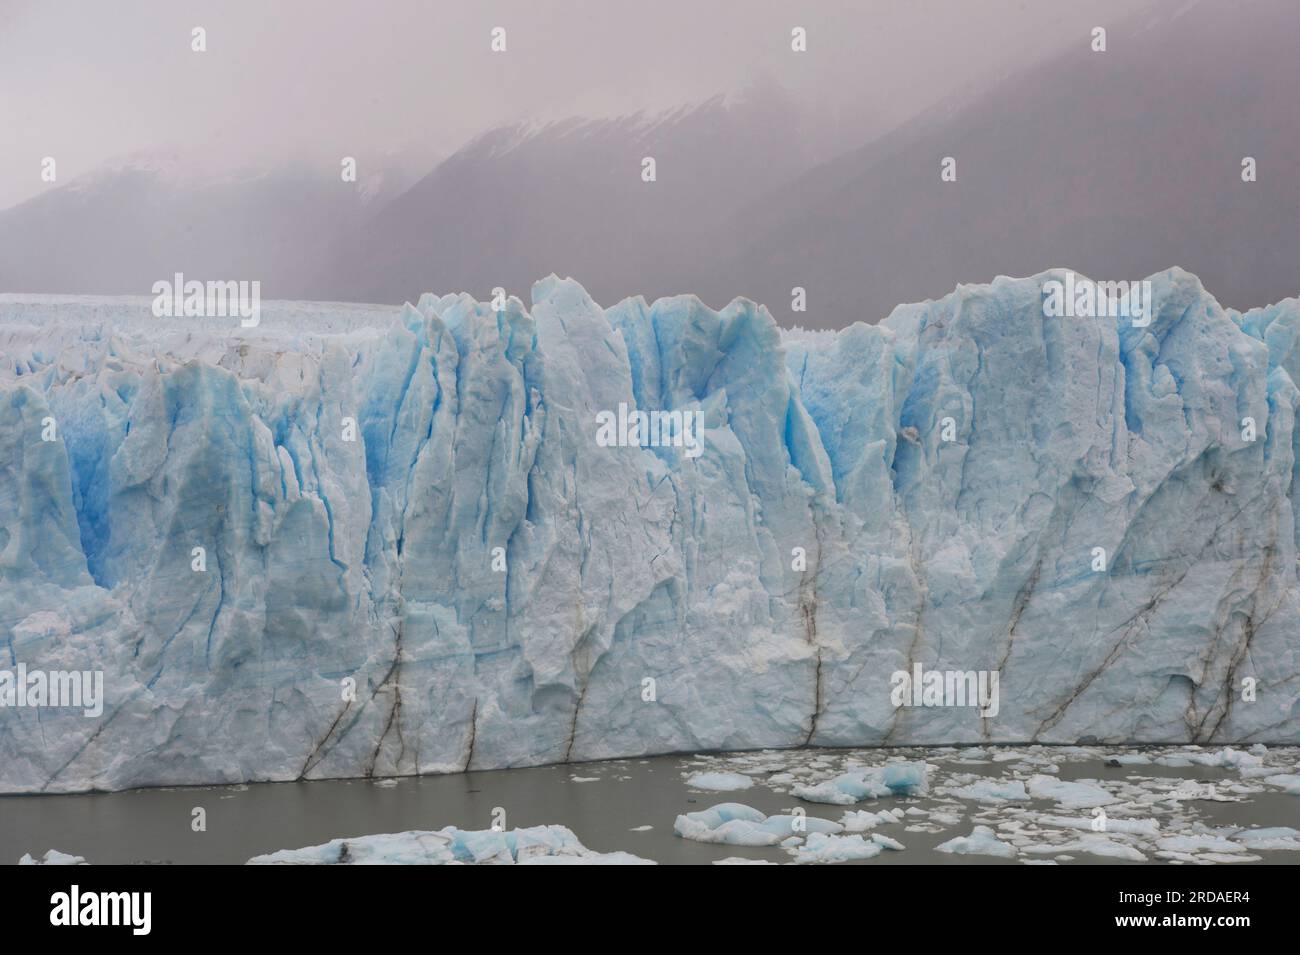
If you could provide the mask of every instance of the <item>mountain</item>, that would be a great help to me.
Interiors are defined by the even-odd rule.
[[[994,274],[1027,275],[1065,264],[1100,279],[1129,281],[1177,265],[1199,274],[1224,302],[1238,308],[1259,306],[1293,293],[1300,251],[1296,212],[1300,207],[1300,58],[1294,56],[1300,9],[1289,0],[1259,0],[1230,4],[1192,1],[1108,26],[1107,52],[1093,53],[1088,35],[1080,35],[1071,52],[1045,60],[1033,50],[1001,82],[940,104],[904,127],[809,171],[796,182],[756,202],[730,224],[734,242],[701,260],[687,284],[707,298],[740,293],[767,304],[782,323],[837,328],[856,320],[880,321],[896,303],[941,296],[959,283],[983,281]],[[807,288],[808,312],[790,313],[793,286]],[[957,181],[941,182],[942,158],[957,159]],[[1242,158],[1256,159],[1258,181],[1242,182]]]
[[[959,283],[1035,273],[1063,264],[1116,282],[1178,266],[1198,273],[1225,303],[1239,309],[1262,305],[1292,293],[1300,248],[1294,213],[1300,206],[1300,59],[1293,54],[1300,10],[1291,0],[1246,0],[1234,4],[1171,0],[1154,10],[1107,24],[1107,50],[1094,53],[1084,32],[1061,54],[1059,33],[1046,34],[1000,77],[963,90],[894,130],[882,130],[860,110],[826,115],[765,79],[742,92],[663,114],[508,126],[488,131],[434,166],[401,151],[357,185],[342,185],[334,168],[286,167],[252,176],[201,179],[129,164],[0,213],[0,290],[138,295],[177,271],[199,278],[261,279],[264,297],[401,304],[429,288],[457,288],[487,299],[497,286],[518,294],[540,273],[582,275],[599,300],[693,292],[717,306],[739,293],[766,304],[782,325],[827,328],[881,320],[896,303],[942,296]],[[942,158],[956,159],[956,182],[940,181]],[[793,288],[805,288],[808,311],[791,311]],[[1242,182],[1242,158],[1255,159],[1257,182]],[[656,182],[642,181],[644,158],[655,159]],[[920,52],[916,69],[941,69]]]
[[[0,290],[73,294],[148,294],[155,282],[180,272],[199,280],[259,280],[267,297],[299,297],[311,294],[311,280],[332,239],[357,229],[373,209],[411,181],[398,162],[375,170],[355,183],[343,183],[339,173],[296,165],[218,176],[194,174],[188,158],[164,152],[129,157],[0,213]]]
[[[592,295],[609,298],[635,292],[653,296],[686,291],[685,279],[697,263],[738,241],[728,224],[735,214],[826,157],[832,139],[826,128],[771,82],[759,82],[737,97],[720,97],[667,114],[504,127],[477,138],[383,208],[333,250],[319,276],[319,298],[400,304],[433,287],[462,289],[487,298],[498,285],[512,294],[526,290],[539,273],[590,275]],[[642,181],[643,159],[655,159],[655,182]]]

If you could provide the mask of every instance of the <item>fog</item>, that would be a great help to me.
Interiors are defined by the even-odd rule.
[[[112,158],[161,147],[181,151],[187,169],[202,173],[295,161],[337,168],[340,155],[369,159],[395,151],[432,157],[450,154],[477,133],[508,122],[659,110],[742,88],[766,73],[799,98],[850,124],[845,137],[866,139],[984,76],[1068,45],[1097,21],[1151,4],[1143,1],[905,0],[782,2],[775,0],[656,0],[649,2],[570,0],[331,0],[193,2],[189,0],[68,1],[0,0],[0,210],[52,188],[39,177],[43,157],[56,158],[59,184],[91,171]],[[792,56],[789,31],[796,25],[808,30],[808,51]],[[490,30],[506,28],[506,54],[490,51]],[[193,27],[206,29],[207,52],[191,51]]]

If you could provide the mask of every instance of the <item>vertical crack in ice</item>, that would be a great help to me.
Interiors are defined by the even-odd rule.
[[[1242,662],[1249,656],[1252,643],[1258,630],[1280,607],[1285,596],[1285,591],[1275,604],[1262,614],[1258,614],[1258,605],[1263,591],[1272,574],[1272,570],[1277,548],[1277,526],[1275,518],[1273,528],[1273,539],[1266,548],[1255,587],[1250,592],[1250,610],[1242,625],[1242,635],[1229,660],[1223,682],[1210,709],[1195,728],[1193,742],[1211,742],[1229,716],[1235,696],[1236,673]],[[1207,735],[1204,731],[1206,720],[1216,708],[1219,714]]]
[[[54,772],[50,774],[40,788],[41,793],[48,791],[49,787],[103,735],[117,718],[142,691],[138,689],[130,694],[125,700],[114,709],[113,713],[98,726],[95,730]]]
[[[917,535],[911,523],[911,516],[899,495],[899,513],[908,532],[908,554],[909,568],[918,588],[917,600],[912,627],[912,638],[909,643],[904,663],[905,672],[911,674],[918,653],[925,640],[926,630],[924,619],[929,599],[929,584],[920,559]],[[895,707],[889,719],[889,725],[880,741],[882,745],[888,745],[902,721],[905,707]]]
[[[805,747],[812,744],[823,709],[822,658],[822,648],[818,639],[817,620],[820,598],[818,590],[820,575],[822,571],[823,543],[823,531],[817,516],[816,503],[809,511],[813,523],[817,546],[813,569],[810,576],[806,571],[801,577],[799,606],[805,641],[815,649],[814,686],[813,705],[809,723],[809,729],[804,741]]]
[[[385,741],[390,731],[395,731],[399,751],[393,761],[394,772],[400,770],[402,757],[406,754],[400,719],[402,704],[402,697],[400,680],[402,659],[402,646],[405,621],[404,608],[400,608],[395,631],[395,641],[393,661],[387,673],[376,690],[376,696],[391,684],[393,701],[382,731],[377,740],[364,773],[367,778],[374,776],[378,761]]]
[[[346,699],[342,708],[338,713],[319,742],[315,743],[296,778],[297,781],[304,780],[311,769],[323,759],[327,752],[326,747],[340,723],[351,707],[352,699]]]
[[[464,772],[469,770],[473,759],[477,735],[477,717],[479,705],[479,700],[476,695],[472,707],[469,722],[469,733],[465,748],[465,754],[460,771]]]

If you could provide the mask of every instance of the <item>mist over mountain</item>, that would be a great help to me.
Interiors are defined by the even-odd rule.
[[[1300,8],[1287,0],[1248,0],[1239,4],[1169,2],[1108,24],[1106,52],[1094,52],[1084,30],[1065,54],[1031,46],[995,80],[974,84],[890,130],[871,108],[821,110],[770,80],[667,113],[505,125],[483,133],[439,163],[399,150],[384,163],[362,162],[357,183],[341,183],[334,157],[241,176],[195,177],[148,156],[75,181],[0,213],[0,291],[139,294],[179,270],[195,278],[260,279],[264,298],[401,303],[428,291],[468,291],[484,299],[498,286],[518,295],[547,273],[579,278],[599,302],[693,292],[718,307],[740,294],[766,304],[781,323],[817,328],[879,321],[900,303],[939,297],[959,284],[1065,266],[1107,280],[1134,279],[1175,265],[1195,272],[1225,305],[1243,309],[1295,295],[1300,254],[1300,117],[1293,92],[1300,87]],[[1241,162],[1247,155],[1257,161],[1258,181],[1243,183]],[[806,288],[808,311],[791,313],[791,292]],[[956,159],[957,181],[940,181],[942,158]],[[655,161],[655,182],[641,179],[646,156]]]
[[[686,283],[701,263],[713,260],[740,241],[732,232],[733,217],[827,157],[829,129],[768,81],[732,99],[722,96],[657,118],[639,115],[609,120],[571,120],[535,128],[515,126],[496,129],[476,139],[374,215],[359,232],[343,237],[319,277],[324,298],[399,303],[427,290],[462,289],[486,298],[497,285],[512,293],[525,292],[538,277],[553,273],[583,277],[598,300],[612,302],[633,294],[655,296],[691,291]],[[655,181],[642,181],[643,159],[655,160]]]
[[[699,268],[687,284],[707,299],[743,294],[766,303],[781,322],[837,328],[856,320],[877,322],[899,304],[943,296],[958,283],[984,282],[999,274],[1023,276],[1061,265],[1106,280],[1131,280],[1175,265],[1194,271],[1224,304],[1241,309],[1264,305],[1300,291],[1300,117],[1295,92],[1300,89],[1300,7],[1288,0],[1262,0],[1239,4],[1200,3],[1144,14],[1108,30],[1108,51],[1094,54],[1083,36],[1073,52],[1014,73],[964,104],[939,105],[903,128],[808,172],[797,182],[755,204],[733,222],[740,243]],[[790,315],[791,287],[808,288],[808,313]],[[957,181],[940,181],[942,157],[956,158]],[[1257,159],[1258,181],[1242,182],[1242,158]]]
[[[368,179],[354,184],[342,182],[339,173],[298,164],[242,174],[207,176],[189,174],[184,159],[164,152],[134,156],[0,213],[0,290],[81,294],[148,294],[154,282],[182,272],[195,279],[236,278],[262,281],[262,295],[277,298],[311,297],[316,290],[312,280],[334,237],[359,229],[376,206],[410,182],[400,163],[372,171]]]

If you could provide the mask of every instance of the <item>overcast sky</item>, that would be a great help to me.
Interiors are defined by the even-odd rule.
[[[878,133],[952,92],[1078,41],[1089,28],[1152,5],[1152,0],[822,0],[800,3],[771,0],[385,0],[314,2],[307,0],[138,0],[0,1],[0,209],[52,187],[39,178],[42,157],[56,157],[59,185],[115,158],[147,150],[179,149],[197,173],[299,160],[336,169],[340,155],[446,155],[480,131],[508,121],[657,110],[737,89],[763,73],[826,110],[848,112],[856,128]],[[808,53],[790,54],[790,28],[808,29]],[[490,53],[490,29],[507,29],[507,54]],[[207,53],[190,51],[191,28],[207,29]]]

